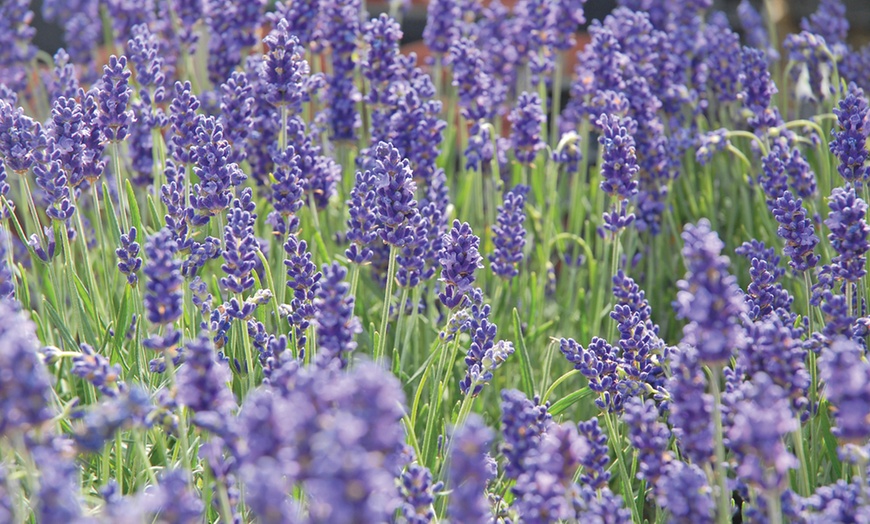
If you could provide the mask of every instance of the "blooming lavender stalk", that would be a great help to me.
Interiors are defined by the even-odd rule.
[[[702,469],[697,464],[688,464],[678,461],[673,461],[665,466],[664,475],[660,477],[655,487],[656,503],[671,514],[668,522],[675,524],[710,524],[714,522],[713,515],[715,507],[710,486]]]
[[[799,423],[791,413],[786,393],[764,373],[758,373],[747,383],[744,398],[734,408],[734,417],[733,422],[727,433],[728,445],[737,454],[739,461],[737,473],[741,479],[760,490],[767,496],[770,504],[770,497],[779,497],[787,482],[789,470],[800,466],[782,441],[783,437],[797,429]]]
[[[759,13],[755,9],[749,0],[742,0],[737,9],[737,13],[743,28],[745,32],[747,41],[750,46],[762,50],[766,55],[767,61],[774,62],[779,59],[779,53],[771,44],[764,21]]]
[[[37,340],[33,323],[20,311],[16,303],[3,299],[0,302],[0,435],[9,436],[44,423],[52,417],[49,375],[37,353]]]
[[[299,226],[298,212],[303,206],[303,174],[300,165],[301,159],[293,146],[288,146],[285,151],[274,155],[274,169],[272,175],[271,191],[269,198],[274,208],[273,212],[269,215],[268,220],[276,234],[283,236],[289,233],[295,233]]]
[[[98,95],[100,114],[100,123],[106,140],[115,143],[122,141],[127,137],[129,127],[132,122],[132,112],[128,110],[132,91],[128,84],[131,73],[127,67],[127,59],[124,55],[119,58],[113,55],[109,58],[109,64],[104,67],[104,73]]]
[[[202,332],[197,338],[186,344],[184,365],[179,369],[176,380],[177,388],[176,400],[182,405],[186,406],[195,413],[194,423],[214,432],[226,431],[227,427],[226,419],[231,415],[236,406],[236,402],[232,392],[226,384],[233,379],[230,370],[226,363],[218,360],[210,337]]]
[[[837,254],[832,260],[832,268],[835,277],[850,283],[856,282],[866,274],[866,253],[870,247],[868,240],[870,229],[865,219],[867,208],[867,204],[857,196],[854,188],[848,185],[844,188],[838,187],[833,190],[828,203],[831,211],[824,223],[831,232],[828,238]]]
[[[501,395],[502,427],[503,441],[499,449],[506,459],[505,474],[508,478],[516,480],[526,469],[525,462],[530,453],[538,444],[550,425],[553,417],[547,411],[549,405],[540,405],[537,398],[533,401],[528,399],[523,393],[517,390],[502,390]]]
[[[870,414],[870,366],[862,356],[862,350],[856,342],[843,338],[837,338],[821,357],[819,364],[820,376],[824,380],[826,397],[836,409],[835,415],[836,425],[834,433],[842,442],[862,445],[870,435],[870,429],[865,422]]]
[[[583,471],[579,478],[580,483],[597,492],[605,491],[612,475],[607,471],[607,467],[610,462],[609,455],[609,449],[607,445],[607,438],[602,431],[596,417],[577,424],[579,434],[586,440],[590,450],[580,460]]]
[[[467,300],[467,294],[471,291],[475,278],[474,271],[482,266],[479,251],[480,238],[474,235],[469,224],[454,220],[453,227],[444,237],[442,249],[439,258],[442,268],[440,281],[444,283],[444,290],[438,295],[440,301],[449,309],[455,309],[465,304]]]
[[[247,178],[237,164],[229,163],[229,158],[232,154],[232,149],[223,136],[223,128],[214,117],[199,119],[196,130],[197,144],[191,151],[191,159],[195,161],[194,172],[201,181],[194,185],[191,197],[191,206],[197,211],[191,222],[195,225],[205,225],[211,217],[221,212],[229,206],[232,198],[230,191],[231,187],[239,185]]]
[[[409,524],[428,524],[434,521],[436,517],[433,505],[435,499],[434,494],[444,486],[441,482],[433,483],[432,475],[428,468],[416,463],[410,463],[401,476],[400,492],[404,501],[401,508],[402,514]]]
[[[45,211],[49,218],[56,221],[68,221],[75,212],[76,208],[71,199],[67,176],[60,160],[53,160],[46,165],[40,164],[35,165],[33,169],[37,185],[43,190],[48,206]]]
[[[670,354],[670,367],[672,375],[667,384],[667,389],[671,395],[669,420],[678,443],[681,454],[700,467],[708,465],[713,457],[713,433],[710,421],[712,417],[713,401],[712,396],[706,393],[707,382],[699,361],[697,348],[689,345],[684,345]]]
[[[416,188],[408,160],[401,157],[398,149],[387,143],[381,142],[376,149],[376,166],[373,172],[376,177],[376,206],[378,218],[381,224],[378,233],[381,239],[391,246],[400,247],[410,240],[413,218],[418,214],[417,203],[414,197]]]
[[[509,118],[512,126],[511,135],[511,142],[516,160],[522,164],[532,164],[539,151],[545,147],[544,139],[541,135],[541,128],[546,119],[541,106],[541,101],[537,94],[524,92],[519,96],[515,109],[510,113]]]
[[[251,213],[254,206],[252,188],[245,188],[240,197],[235,199],[231,210],[228,215],[225,229],[223,254],[224,262],[221,269],[228,275],[220,280],[222,286],[235,293],[241,293],[253,287],[254,279],[251,274],[255,267],[258,257],[259,245],[255,237],[253,228],[256,220],[256,214]]]
[[[15,108],[5,100],[0,100],[0,154],[5,162],[7,169],[19,175],[23,175],[36,164],[43,161],[43,151],[47,144],[46,137],[41,124],[26,116],[22,108]]]
[[[378,223],[375,207],[377,175],[370,171],[356,172],[355,183],[347,203],[349,214],[346,237],[350,245],[345,252],[345,256],[354,264],[363,264],[371,260],[372,256],[371,244],[377,239]]]
[[[334,141],[351,141],[356,139],[356,130],[360,125],[360,118],[355,106],[359,97],[354,82],[354,73],[357,60],[354,56],[360,32],[360,23],[359,19],[360,5],[359,0],[327,2],[324,6],[325,35],[331,46],[333,73],[328,79],[327,96],[329,102],[327,115],[330,132],[330,139]]]
[[[16,91],[23,91],[27,85],[27,66],[36,54],[37,50],[32,41],[36,29],[29,24],[33,17],[33,12],[29,9],[30,3],[25,0],[11,0],[4,3],[4,18],[3,23],[0,27],[0,46],[3,50],[0,54],[0,84],[4,84]]]
[[[816,266],[821,257],[813,252],[819,240],[814,231],[814,227],[811,220],[807,217],[800,198],[795,199],[790,190],[784,192],[775,202],[773,212],[776,221],[780,224],[777,230],[777,234],[784,239],[786,244],[784,254],[791,257],[789,264],[795,272],[802,273]]]
[[[303,240],[299,240],[295,234],[290,234],[283,247],[287,256],[284,262],[287,269],[287,287],[293,290],[293,298],[290,303],[292,312],[288,319],[291,325],[295,328],[296,344],[300,350],[304,348],[306,343],[305,330],[309,327],[311,319],[315,317],[316,311],[313,303],[320,285],[322,274],[311,260],[312,256],[307,249],[307,243]]]
[[[716,233],[711,230],[709,220],[703,219],[696,225],[687,224],[682,235],[685,244],[682,252],[687,268],[686,278],[678,282],[679,291],[674,306],[679,318],[686,318],[690,322],[683,328],[683,342],[694,346],[698,349],[700,362],[715,365],[725,364],[731,357],[734,351],[742,346],[743,335],[739,323],[740,317],[746,310],[736,279],[728,273],[729,259],[721,254],[724,245]]]
[[[175,330],[172,326],[182,315],[183,302],[181,264],[175,258],[177,251],[177,244],[168,228],[164,228],[148,238],[145,247],[146,262],[144,272],[147,278],[144,300],[147,320],[158,326],[168,326],[164,336],[152,335],[145,343],[146,347],[162,352],[168,350],[170,358],[175,359],[175,347],[181,338],[181,332]]]
[[[668,445],[670,437],[670,431],[665,423],[659,422],[658,409],[652,400],[642,400],[636,396],[626,401],[623,420],[629,429],[629,440],[637,451],[639,467],[638,477],[654,484],[658,478],[664,474],[664,466],[672,460]]]
[[[452,490],[447,512],[454,521],[472,524],[482,524],[490,521],[490,513],[485,494],[486,485],[496,472],[489,468],[488,451],[494,433],[486,426],[478,415],[472,413],[461,427],[455,429],[451,438],[452,453],[447,474],[447,485]]]
[[[167,139],[169,151],[174,161],[181,165],[194,163],[193,147],[197,145],[199,138],[197,132],[201,121],[204,117],[196,113],[200,106],[200,102],[192,92],[191,82],[176,82],[174,86],[174,96],[170,106],[170,112],[171,136]]]
[[[310,72],[309,64],[304,58],[304,49],[300,46],[298,38],[290,32],[289,22],[285,19],[281,19],[275,28],[263,41],[268,47],[260,74],[262,83],[265,87],[265,100],[271,104],[281,109],[282,121],[286,123],[286,118],[294,116],[301,112],[303,102],[308,100],[307,82]]]
[[[347,270],[334,261],[331,265],[324,264],[322,270],[323,279],[317,291],[314,303],[317,313],[315,320],[317,327],[318,352],[317,360],[318,366],[337,366],[343,368],[348,364],[348,357],[356,348],[355,336],[361,332],[362,328],[358,318],[354,316],[354,297],[348,294],[350,285],[345,281]]]
[[[489,258],[493,272],[503,279],[510,280],[519,273],[517,265],[522,262],[526,232],[523,226],[525,219],[524,209],[526,196],[530,188],[524,185],[519,185],[504,194],[504,204],[498,208],[498,224],[493,227],[493,241],[496,248]]]
[[[101,393],[109,397],[115,397],[127,388],[121,380],[121,368],[120,364],[111,365],[108,359],[99,353],[88,344],[81,343],[81,353],[73,358],[72,374],[88,381]]]
[[[115,250],[118,258],[118,267],[121,273],[126,275],[127,283],[131,286],[136,286],[138,282],[138,272],[142,265],[142,259],[139,255],[140,249],[140,244],[136,242],[137,232],[136,227],[131,227],[129,232],[121,235],[121,247]]]
[[[163,102],[165,98],[165,85],[164,60],[159,51],[159,41],[157,35],[153,34],[145,23],[132,27],[133,36],[127,43],[127,51],[136,72],[136,82],[139,87],[139,101],[134,103],[133,108],[138,118],[143,119],[144,126],[150,128],[163,128],[168,122],[167,117],[157,105]]]
[[[868,104],[863,90],[850,82],[847,95],[838,103],[838,107],[833,110],[837,117],[841,131],[833,132],[833,138],[829,144],[831,152],[839,159],[838,172],[846,181],[859,186],[865,181],[868,175],[868,170],[866,166],[868,155],[866,144],[870,130],[870,125],[867,121],[868,109]]]
[[[246,142],[253,126],[254,99],[252,95],[253,87],[249,81],[247,74],[241,71],[235,71],[227,81],[220,86],[221,95],[220,100],[220,121],[225,133],[225,137],[231,146],[233,152],[229,160],[234,163],[241,164],[247,157]]]
[[[636,123],[630,118],[620,118],[614,115],[602,114],[596,124],[602,128],[602,134],[599,138],[599,143],[604,146],[601,170],[602,179],[601,189],[612,198],[610,213],[604,213],[605,228],[615,234],[631,224],[634,219],[634,214],[627,214],[628,203],[638,192],[638,183],[634,178],[639,169],[635,149],[633,134],[636,130]]]

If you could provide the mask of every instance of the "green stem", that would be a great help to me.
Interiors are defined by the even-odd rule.
[[[603,415],[613,447],[615,453],[622,485],[622,494],[626,504],[632,512],[632,521],[637,523],[642,522],[638,513],[637,506],[635,502],[630,475],[628,471],[622,447],[622,440],[612,414],[606,411]]]
[[[389,309],[392,301],[393,285],[396,269],[396,260],[399,249],[395,246],[390,246],[390,251],[385,293],[381,323],[379,334],[378,344],[375,351],[374,358],[375,362],[380,363],[383,361],[387,342],[387,331],[389,316]]]
[[[719,381],[721,374],[722,366],[712,366],[710,370],[710,383],[714,401],[713,408],[714,438],[716,462],[714,468],[719,491],[717,502],[718,514],[718,523],[723,524],[729,524],[731,520],[730,493],[727,488],[727,478],[724,466],[725,460],[725,452],[723,438],[723,431],[721,415],[721,395]]]

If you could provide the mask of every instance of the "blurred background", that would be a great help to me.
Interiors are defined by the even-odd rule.
[[[771,11],[778,28],[778,34],[783,35],[797,31],[800,20],[815,11],[818,5],[818,0],[789,1],[785,0],[770,0]],[[851,25],[849,39],[853,45],[861,44],[870,41],[870,0],[844,0]],[[63,45],[62,30],[58,25],[47,23],[42,17],[42,0],[34,0],[31,5],[35,15],[33,26],[37,28],[35,43],[38,47],[52,54]],[[413,44],[421,40],[425,23],[428,0],[413,0],[405,12],[402,23],[404,34],[403,44]],[[616,0],[588,0],[585,6],[586,20],[602,19],[616,7]],[[714,0],[714,9],[724,11],[732,21],[732,26],[738,28],[736,10],[741,0]],[[373,16],[388,10],[388,1],[370,1],[367,2],[368,12]],[[756,8],[761,9],[763,1],[752,1]],[[501,0],[506,5],[514,4],[516,0]]]

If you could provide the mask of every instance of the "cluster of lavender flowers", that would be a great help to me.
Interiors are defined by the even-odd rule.
[[[553,522],[863,522],[870,518],[870,366],[867,359],[870,229],[867,225],[870,47],[853,48],[844,0],[827,0],[779,43],[751,1],[740,2],[737,28],[707,0],[621,0],[611,14],[590,23],[573,71],[567,71],[587,0],[431,0],[423,39],[430,56],[405,53],[401,1],[373,20],[360,0],[109,0],[43,1],[41,17],[61,26],[66,46],[51,57],[34,47],[33,12],[25,0],[0,0],[0,391],[0,522],[468,523]]]

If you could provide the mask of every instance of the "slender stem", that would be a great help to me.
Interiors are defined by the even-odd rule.
[[[813,492],[809,476],[809,466],[807,462],[804,446],[800,417],[797,417],[798,427],[792,434],[793,442],[800,465],[798,469],[798,474],[800,485],[800,496],[807,497]]]
[[[721,375],[722,366],[714,366],[710,368],[710,383],[714,401],[713,408],[714,438],[716,462],[714,468],[719,491],[717,503],[718,511],[718,522],[721,524],[727,524],[731,522],[730,493],[727,488],[727,481],[726,472],[724,467],[725,459],[725,452],[723,440],[723,431],[721,415],[721,395],[719,383],[719,378]]]
[[[773,491],[767,493],[768,520],[769,524],[782,524],[782,514],[780,493]]]
[[[125,232],[129,231],[129,226],[127,216],[126,187],[124,186],[121,171],[121,163],[119,150],[120,146],[120,142],[112,142],[111,147],[111,155],[113,160],[116,179],[116,190],[118,194],[118,201],[119,203],[118,212],[123,230]]]
[[[622,494],[626,504],[632,512],[632,522],[642,522],[638,514],[631,482],[631,478],[626,465],[625,458],[622,447],[622,440],[612,414],[606,411],[603,415],[613,447],[615,453],[622,485]]]
[[[378,344],[375,352],[374,359],[377,363],[381,363],[385,355],[389,311],[392,300],[393,286],[393,282],[396,270],[396,260],[399,249],[395,246],[390,246],[390,251],[385,294],[383,306],[383,311],[379,336]]]

